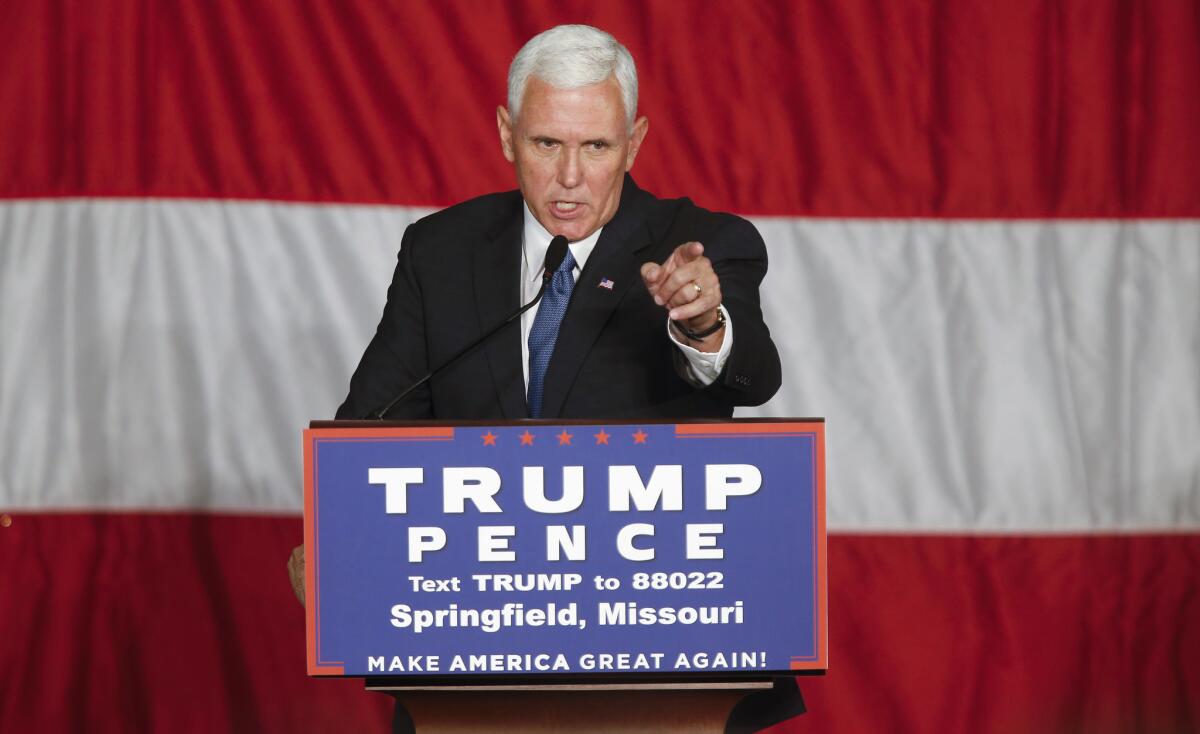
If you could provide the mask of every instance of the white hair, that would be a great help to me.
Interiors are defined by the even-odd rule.
[[[574,89],[602,82],[611,76],[616,79],[623,100],[628,129],[632,130],[637,107],[638,84],[636,67],[630,52],[609,33],[587,25],[561,25],[543,32],[529,40],[514,57],[508,73],[508,110],[512,120],[516,122],[529,77],[534,76],[557,89]]]

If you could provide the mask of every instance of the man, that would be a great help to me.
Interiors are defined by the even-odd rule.
[[[639,189],[628,175],[649,129],[646,117],[636,118],[637,73],[630,53],[608,33],[587,26],[569,25],[551,29],[530,40],[513,59],[508,78],[508,106],[496,109],[502,153],[514,165],[519,191],[479,197],[426,217],[406,229],[382,319],[351,380],[349,394],[337,412],[338,419],[367,418],[537,294],[547,249],[554,235],[566,236],[570,250],[539,305],[396,404],[385,417],[461,419],[730,417],[735,405],[758,405],[771,398],[782,382],[779,357],[760,312],[758,287],[766,271],[766,248],[754,227],[741,218],[700,209],[687,200],[661,200]],[[790,678],[775,693],[746,698],[731,723],[729,731],[751,731],[804,711]],[[298,547],[289,566],[298,596],[303,600],[303,554]],[[396,731],[407,730],[407,715],[397,707]]]
[[[644,418],[729,417],[735,405],[761,405],[777,391],[781,378],[778,354],[760,314],[758,287],[766,271],[766,250],[754,227],[740,218],[700,209],[687,200],[660,200],[637,188],[628,174],[647,135],[648,119],[636,118],[637,74],[629,52],[607,33],[585,26],[560,26],[534,37],[515,57],[509,72],[508,106],[496,110],[502,151],[515,168],[519,191],[480,197],[424,218],[406,230],[383,318],[356,371],[337,418],[365,418],[537,294],[544,256],[551,236],[562,234],[571,242],[566,272],[556,277],[563,314],[548,320],[553,288],[535,309],[466,356],[394,407],[390,418]]]

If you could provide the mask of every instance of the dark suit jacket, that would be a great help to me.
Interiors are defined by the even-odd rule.
[[[745,219],[696,207],[688,199],[662,200],[640,189],[626,176],[618,211],[604,229],[577,282],[545,378],[543,413],[544,418],[674,418],[731,416],[735,405],[761,405],[777,391],[781,380],[779,356],[761,316],[758,288],[768,266],[763,240]],[[338,418],[365,417],[519,307],[524,202],[518,190],[472,199],[414,222],[405,233],[382,319],[351,380],[350,393],[338,411]],[[663,262],[680,243],[701,241],[720,279],[723,301],[734,325],[734,346],[722,373],[709,387],[697,388],[680,376],[682,356],[666,335],[666,311],[652,301],[638,273],[642,262]],[[388,418],[518,419],[527,417],[519,323],[515,321],[482,346],[469,353],[395,407]],[[603,278],[614,282],[613,289],[598,287]]]

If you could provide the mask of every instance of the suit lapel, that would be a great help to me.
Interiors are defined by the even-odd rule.
[[[521,245],[522,218],[519,206],[515,206],[489,233],[490,240],[486,246],[478,249],[473,258],[473,274],[479,321],[481,330],[493,328],[502,318],[520,307]],[[523,373],[520,324],[519,319],[507,326],[486,343],[485,348],[491,373],[503,415],[506,419],[517,420],[528,416]]]
[[[546,373],[543,401],[543,416],[547,418],[560,416],[566,397],[590,349],[626,293],[636,283],[640,284],[640,266],[643,261],[637,253],[653,244],[653,234],[647,218],[652,208],[653,199],[639,190],[627,175],[618,213],[603,229],[599,240],[577,282],[555,344],[554,351]],[[612,289],[598,285],[603,278],[613,281]]]

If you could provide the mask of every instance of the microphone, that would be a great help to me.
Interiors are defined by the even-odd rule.
[[[568,242],[566,237],[562,235],[556,235],[550,242],[544,262],[543,281],[543,288],[547,286],[551,281],[554,274],[561,265],[568,251]],[[539,291],[538,298],[543,294]]]
[[[494,327],[457,352],[444,362],[426,374],[382,407],[368,413],[366,417],[373,420],[382,420],[395,406],[416,389],[427,382],[446,368],[487,340],[539,302],[553,277],[565,258],[568,251],[568,239],[562,235],[557,235],[551,240],[543,265],[542,283],[535,297]]]

